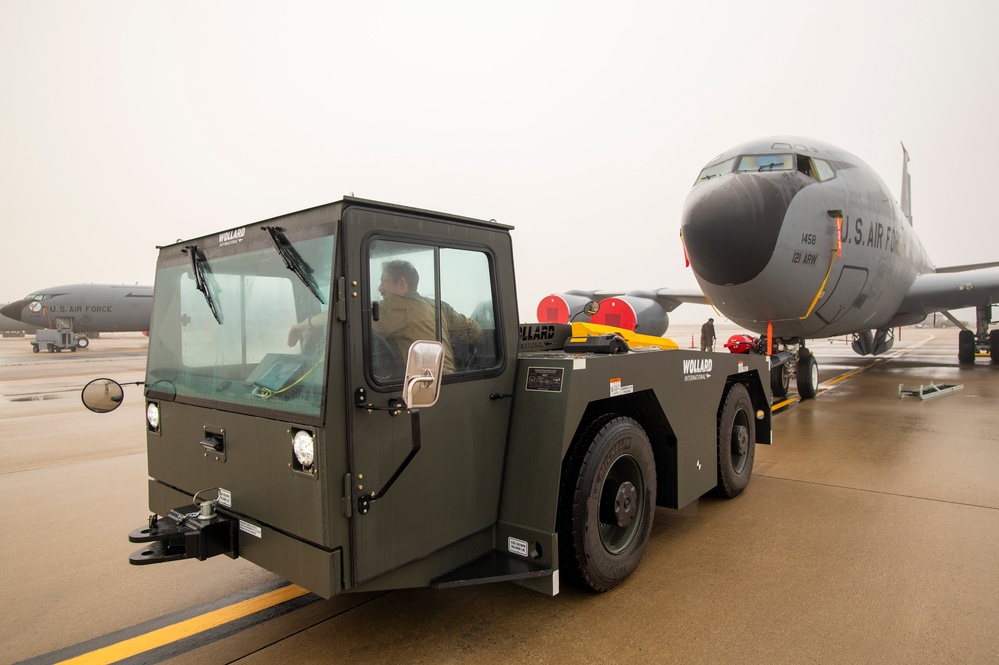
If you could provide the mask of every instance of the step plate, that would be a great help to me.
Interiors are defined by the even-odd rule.
[[[492,551],[486,555],[470,562],[451,572],[431,580],[431,588],[451,588],[496,582],[548,576],[553,572],[551,566],[519,557],[515,557]]]

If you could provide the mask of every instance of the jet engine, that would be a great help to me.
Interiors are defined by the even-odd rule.
[[[894,341],[894,329],[878,329],[875,334],[868,330],[861,331],[853,334],[852,348],[858,355],[879,355],[888,351],[893,347]]]
[[[584,292],[571,292],[547,295],[537,306],[537,321],[543,323],[568,323],[572,320],[588,322],[592,319],[585,312],[586,305],[594,299]]]
[[[591,316],[587,316],[584,312],[585,305],[593,299],[595,292],[571,291],[547,296],[539,303],[537,310],[538,323],[568,323],[572,321],[588,321],[592,323],[616,327],[651,336],[662,336],[668,328],[668,311],[658,300],[654,293],[646,291],[633,291],[621,296],[609,297],[599,301],[599,310]]]
[[[591,317],[591,322],[635,331],[636,333],[653,336],[661,336],[667,331],[669,322],[667,310],[656,300],[655,294],[645,291],[632,291],[622,296],[612,297],[600,301],[598,312]]]

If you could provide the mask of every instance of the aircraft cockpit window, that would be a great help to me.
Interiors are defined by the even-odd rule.
[[[814,168],[815,177],[821,182],[835,178],[835,172],[829,164],[825,160],[819,159],[813,159],[812,161]]]
[[[820,182],[829,180],[835,177],[835,172],[828,162],[824,160],[808,157],[800,154],[796,156],[797,170],[803,174]]]
[[[735,157],[722,162],[706,167],[701,171],[697,179],[697,182],[710,179],[710,178],[729,173],[732,171],[735,160]]]
[[[753,172],[761,172],[794,170],[794,160],[792,154],[765,154],[761,155],[744,155],[740,157],[737,169],[738,173]]]
[[[797,166],[797,170],[810,178],[817,179],[815,173],[813,166],[812,161],[809,157],[801,155],[796,155]]]

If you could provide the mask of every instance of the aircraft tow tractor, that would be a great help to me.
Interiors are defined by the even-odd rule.
[[[618,585],[637,567],[650,537],[657,506],[680,509],[710,491],[731,499],[748,487],[756,444],[772,441],[768,358],[680,349],[670,340],[596,324],[519,324],[512,244],[507,225],[348,197],[341,201],[160,248],[144,390],[151,518],[128,537],[142,546],[129,559],[134,565],[216,556],[243,557],[326,598],[345,593],[413,587],[443,588],[508,580],[548,595],[558,594],[560,575],[599,593]],[[124,394],[119,383],[99,378],[84,388],[84,403],[101,413],[118,407]],[[420,335],[405,341],[402,333],[419,325]]]

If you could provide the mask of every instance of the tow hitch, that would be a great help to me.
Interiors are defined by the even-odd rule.
[[[132,553],[129,557],[130,564],[143,565],[192,558],[203,560],[223,553],[234,559],[238,557],[238,520],[216,513],[211,502],[206,502],[199,506],[193,504],[173,509],[162,520],[155,514],[151,515],[147,526],[133,530],[129,535],[129,540],[134,543],[148,543],[144,547]]]

